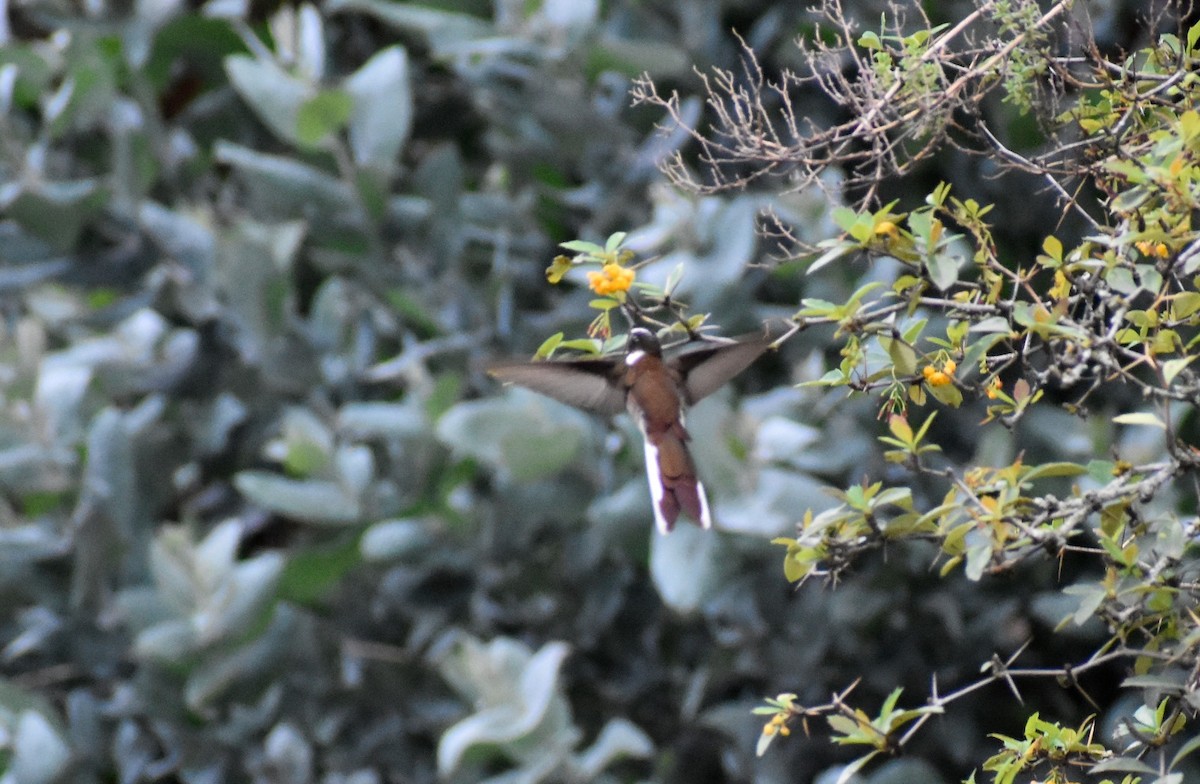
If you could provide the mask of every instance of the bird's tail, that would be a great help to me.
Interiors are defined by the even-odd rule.
[[[648,437],[645,442],[646,465],[649,484],[653,500],[657,529],[664,534],[670,532],[681,511],[703,528],[708,529],[713,525],[704,488],[697,476],[693,461],[686,443],[686,433],[680,435],[669,431],[661,436],[655,444]]]

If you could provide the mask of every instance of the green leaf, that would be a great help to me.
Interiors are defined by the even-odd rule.
[[[347,539],[337,544],[300,550],[289,555],[281,575],[277,591],[280,599],[306,605],[316,605],[327,593],[335,588],[344,576],[362,563],[364,556],[356,539]]]
[[[1172,769],[1176,768],[1183,759],[1200,748],[1200,734],[1193,737],[1181,746],[1176,752],[1173,757],[1169,767]]]
[[[324,90],[299,106],[297,114],[296,137],[299,142],[310,147],[318,147],[328,138],[340,132],[349,119],[354,107],[354,101],[350,95],[340,90]]]
[[[597,355],[602,352],[596,340],[583,338],[585,339],[575,339],[562,342],[561,348],[584,352],[590,354]]]
[[[560,247],[579,253],[595,256],[600,256],[605,252],[604,248],[594,243],[581,240],[574,240],[566,242],[560,243]]]
[[[1062,242],[1056,237],[1051,235],[1046,237],[1042,246],[1044,251],[1052,260],[1061,264],[1062,260],[1063,248]]]
[[[969,332],[984,333],[992,333],[1007,334],[1012,332],[1012,326],[1006,318],[1001,316],[992,316],[974,323],[969,327]]]
[[[1138,426],[1151,426],[1166,430],[1166,424],[1156,415],[1148,412],[1135,412],[1116,416],[1112,418],[1113,423]]]
[[[962,257],[945,252],[938,252],[930,255],[926,260],[926,266],[932,281],[942,292],[951,288],[958,280],[958,271],[962,261]]]
[[[875,750],[851,762],[844,767],[836,780],[835,784],[846,784],[864,767],[876,756],[882,752]]]
[[[1169,360],[1163,363],[1162,370],[1165,383],[1169,386],[1180,372],[1196,359],[1196,356],[1192,356]]]
[[[968,546],[966,553],[966,560],[965,575],[972,581],[979,581],[990,563],[993,551],[990,542],[985,541]]]
[[[1115,757],[1097,763],[1090,769],[1092,773],[1102,773],[1111,771],[1137,773],[1153,776],[1157,776],[1158,770],[1133,757]]]
[[[952,383],[939,386],[928,385],[928,394],[932,397],[945,405],[953,408],[957,408],[961,406],[963,402],[963,395],[960,389]]]
[[[564,333],[558,332],[548,338],[540,345],[535,353],[536,359],[544,359],[549,358],[563,341]]]
[[[1088,469],[1082,465],[1064,461],[1041,464],[1029,470],[1024,478],[1030,480],[1043,477],[1073,477],[1088,474]]]
[[[858,221],[859,215],[856,211],[844,206],[839,206],[830,211],[830,217],[838,227],[844,231],[849,232],[852,226]]]
[[[878,341],[886,351],[894,366],[896,375],[900,377],[913,376],[917,371],[917,356],[915,350],[908,343],[903,341],[881,336]]]
[[[841,257],[858,250],[858,244],[843,240],[837,240],[831,242],[831,247],[814,260],[807,268],[806,274],[811,274],[826,266]]]
[[[871,31],[867,31],[860,36],[857,42],[859,46],[869,50],[881,50],[884,48],[882,42],[877,34]]]

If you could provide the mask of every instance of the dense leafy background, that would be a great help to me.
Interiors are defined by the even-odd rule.
[[[1047,633],[1069,610],[1055,590],[1073,569],[1039,566],[979,584],[931,572],[934,551],[878,552],[836,587],[788,587],[769,539],[833,502],[822,488],[888,475],[874,440],[883,431],[872,402],[790,387],[821,375],[828,332],[806,332],[691,417],[698,456],[726,534],[653,537],[639,446],[629,423],[606,424],[522,392],[496,389],[480,372],[489,357],[527,354],[555,330],[579,335],[589,317],[585,287],[548,288],[542,273],[561,241],[629,229],[628,247],[659,260],[643,273],[660,281],[681,261],[687,272],[680,295],[734,334],[795,309],[801,295],[838,299],[878,271],[861,264],[805,279],[795,266],[747,267],[772,256],[754,232],[761,208],[803,219],[814,239],[837,234],[824,193],[691,196],[665,186],[656,166],[684,137],[654,132],[659,115],[628,106],[629,81],[642,72],[682,94],[687,113],[703,114],[691,66],[737,66],[736,27],[769,69],[794,62],[793,39],[813,27],[796,3],[344,0],[277,8],[228,0],[76,5],[49,0],[10,6],[0,54],[0,307],[3,311],[0,369],[0,733],[4,782],[389,782],[470,781],[511,772],[503,781],[582,780],[698,782],[810,780],[849,757],[798,735],[756,761],[754,704],[781,690],[819,701],[862,676],[858,697],[878,702],[898,684],[923,695],[933,674],[946,685],[970,681],[982,663],[1033,640],[1024,663],[1059,665],[1098,640],[1099,626]],[[1075,692],[1048,685],[1027,692],[1024,707],[997,685],[925,731],[906,757],[868,770],[872,783],[957,781],[990,753],[987,731],[1018,732],[1031,708],[1071,723],[1094,711]],[[938,437],[958,460],[998,455],[1086,459],[1094,444],[1062,411],[1035,412],[1017,433],[977,436],[978,408],[941,416]],[[999,204],[1001,240],[1017,249],[1040,246],[1044,213],[1021,183],[990,181],[986,164],[947,155],[917,176]],[[1142,43],[1132,0],[1077,20],[1112,48]],[[1115,676],[1086,683],[1108,718],[1118,713]],[[1037,125],[999,105],[1014,137],[1038,144]],[[818,121],[833,110],[817,94],[797,96]],[[876,20],[882,6],[862,1],[851,11]]]

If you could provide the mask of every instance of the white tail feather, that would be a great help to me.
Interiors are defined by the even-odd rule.
[[[696,487],[700,505],[701,515],[699,522],[702,529],[709,529],[713,526],[705,489],[702,483],[697,478]]]
[[[666,534],[670,532],[670,525],[663,514],[661,504],[664,497],[664,487],[659,468],[658,449],[647,439],[643,439],[645,450],[645,462],[648,482],[651,494],[656,526],[661,534]]]

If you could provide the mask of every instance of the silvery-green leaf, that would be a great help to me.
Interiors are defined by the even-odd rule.
[[[190,613],[196,605],[198,588],[193,570],[195,558],[194,546],[185,526],[168,525],[160,528],[151,545],[150,565],[155,584],[164,602],[179,613]]]
[[[198,645],[197,633],[190,621],[186,619],[176,619],[159,623],[145,629],[136,636],[133,649],[137,657],[167,662],[178,662],[195,651]]]
[[[246,406],[238,397],[226,391],[221,393],[206,407],[199,423],[199,432],[197,436],[199,454],[208,455],[218,453],[227,446],[230,435],[234,428],[245,421],[248,411]]]
[[[757,218],[759,205],[753,197],[739,196],[719,205],[710,220],[702,218],[702,224],[710,233],[710,246],[701,260],[703,273],[694,277],[693,285],[698,291],[725,287],[738,281],[745,273],[747,264],[753,260],[758,245]]]
[[[1113,423],[1128,425],[1149,426],[1161,429],[1167,429],[1165,424],[1155,413],[1142,411],[1144,412],[1135,412],[1118,415],[1112,418]]]
[[[311,3],[304,3],[299,7],[297,21],[297,31],[295,51],[296,66],[300,73],[311,83],[317,83],[324,77],[326,58],[324,23],[319,12]]]
[[[80,428],[79,406],[92,377],[92,369],[89,365],[76,361],[75,357],[63,352],[44,357],[40,366],[33,397],[39,415],[45,423],[47,433],[57,441],[72,441]]]
[[[967,534],[966,541],[967,545],[966,556],[965,574],[971,581],[979,581],[987,567],[991,562],[993,554],[993,544],[985,538],[977,535],[975,530]]]
[[[458,694],[469,702],[483,704],[502,703],[508,700],[520,673],[532,656],[530,649],[520,641],[505,637],[498,637],[487,643],[469,636],[464,635],[455,639],[452,650],[436,659],[437,670]]]
[[[512,711],[504,708],[493,708],[475,713],[449,727],[439,739],[437,755],[437,767],[440,775],[444,778],[450,777],[458,768],[464,756],[474,747],[487,744],[497,744],[520,737],[509,734],[514,719]]]
[[[724,573],[723,563],[728,553],[721,545],[720,537],[709,531],[681,522],[668,536],[654,535],[651,543],[650,574],[661,598],[668,607],[682,614],[694,613],[720,587],[721,577]]]
[[[325,10],[329,13],[352,11],[367,13],[394,27],[422,35],[439,56],[446,56],[465,44],[495,33],[492,26],[477,17],[414,4],[399,4],[385,0],[334,0],[325,4]]]
[[[285,605],[278,605],[266,630],[261,636],[246,645],[207,654],[189,676],[184,691],[184,699],[189,708],[202,713],[210,703],[242,679],[267,672],[274,672],[282,655],[295,641],[297,619],[294,612],[288,610]]]
[[[156,586],[143,584],[139,586],[124,589],[116,597],[115,604],[117,615],[128,629],[139,632],[159,623],[178,618],[177,608],[169,606],[164,600]]]
[[[154,201],[147,200],[142,203],[138,211],[138,221],[159,247],[171,257],[187,267],[192,274],[203,280],[210,274],[215,260],[216,242],[210,227],[201,223],[198,219],[182,211],[168,208]]]
[[[32,653],[45,650],[47,641],[63,628],[63,620],[48,607],[35,606],[22,611],[18,615],[19,631],[14,629],[15,634],[7,641],[0,653],[4,661],[10,662]]]
[[[931,254],[926,260],[926,267],[934,284],[942,291],[946,291],[957,281],[959,268],[963,261],[963,257],[957,254],[943,251]]]
[[[569,646],[564,642],[554,641],[546,644],[534,654],[525,667],[521,675],[520,691],[523,707],[521,726],[531,728],[541,722],[555,708],[566,708],[565,700],[560,692],[559,674],[563,663],[570,652]]]
[[[648,758],[654,752],[654,745],[647,734],[631,722],[623,718],[618,718],[609,721],[603,728],[593,744],[576,758],[584,780],[593,780],[612,762],[625,757]]]
[[[599,0],[546,0],[542,4],[540,11],[541,16],[552,26],[566,32],[577,34],[581,34],[587,30],[596,23],[599,12]]]
[[[597,495],[587,509],[586,518],[590,525],[600,526],[607,532],[619,527],[636,529],[639,533],[644,531],[645,526],[653,522],[653,515],[646,477],[643,473],[626,482],[616,489]]]
[[[648,73],[655,78],[668,79],[680,77],[687,72],[691,59],[687,52],[677,46],[669,44],[660,39],[606,36],[597,42],[590,57],[596,61],[604,63],[606,67],[632,77],[642,73]]]
[[[412,122],[412,100],[407,55],[401,46],[392,46],[377,53],[345,81],[344,88],[353,98],[354,104],[349,126],[350,147],[356,163],[361,167],[379,171],[385,177],[395,170],[399,153],[408,137]]]
[[[240,472],[234,478],[235,486],[247,499],[265,509],[299,521],[322,525],[345,525],[357,522],[362,517],[359,500],[348,495],[338,482],[314,480],[293,480],[266,471],[249,470]]]
[[[195,576],[195,581],[201,590],[208,590],[227,579],[234,565],[242,534],[241,524],[233,518],[219,523],[193,550],[192,572]]]
[[[283,332],[286,324],[287,302],[274,294],[284,284],[286,271],[292,260],[285,252],[295,241],[295,227],[291,224],[262,224],[247,218],[239,221],[223,233],[218,256],[218,280],[223,291],[227,310],[224,316],[238,328],[236,333],[242,353],[252,360],[260,360],[268,343]]]
[[[27,562],[49,558],[60,557],[69,551],[72,543],[60,533],[38,523],[29,523],[20,525],[0,527],[0,549],[6,557],[14,562]]]
[[[332,348],[343,345],[349,328],[348,315],[354,311],[352,300],[355,293],[350,285],[340,276],[331,276],[319,286],[313,298],[307,321],[311,336],[322,345]]]
[[[68,251],[74,246],[82,231],[104,206],[110,197],[95,180],[43,181],[25,185],[5,207],[6,218],[17,222],[23,230],[45,241],[60,251]]]
[[[353,494],[358,496],[366,492],[375,478],[375,465],[373,453],[368,447],[357,444],[347,444],[338,448],[335,454],[335,462],[338,480]]]
[[[298,115],[300,108],[314,93],[314,86],[296,78],[272,61],[241,54],[226,56],[224,63],[230,82],[249,108],[283,141],[299,146],[304,146],[298,134]]]
[[[555,474],[571,463],[582,448],[593,426],[587,416],[569,407],[524,390],[515,389],[502,396],[456,404],[445,413],[437,425],[437,436],[458,454],[474,458],[491,466],[505,476],[517,481],[527,481]]]
[[[14,784],[53,784],[66,770],[70,757],[70,749],[59,733],[41,713],[27,709],[19,715],[11,741],[11,755],[8,772],[12,777]]]
[[[95,416],[87,437],[87,459],[83,475],[83,487],[105,511],[122,536],[132,538],[135,534],[135,526],[139,515],[134,448],[131,442],[133,434],[126,426],[128,415],[110,406]]]
[[[338,410],[337,429],[347,437],[357,439],[385,438],[390,439],[408,438],[418,436],[425,432],[428,426],[424,411],[421,407],[408,402],[402,403],[372,402],[352,402],[344,405]]]
[[[819,429],[782,416],[774,416],[765,420],[759,425],[754,442],[754,454],[759,463],[789,462],[808,449],[817,445],[822,434]]]
[[[249,0],[207,0],[203,6],[204,15],[210,18],[236,20],[245,19],[249,14]]]
[[[359,547],[364,559],[368,561],[380,561],[397,559],[416,553],[426,548],[432,541],[424,523],[415,519],[393,519],[378,522],[367,528],[360,540]]]
[[[354,214],[355,197],[351,189],[345,182],[321,170],[288,157],[271,155],[227,142],[219,142],[214,147],[214,157],[217,162],[230,166],[243,175],[240,179],[249,193],[251,204],[260,218],[293,218],[298,214],[311,219],[315,225],[329,225]]]
[[[334,451],[334,436],[329,427],[307,407],[292,406],[284,413],[282,425],[282,438],[268,445],[267,456],[283,463],[289,473],[298,476],[307,476],[318,473],[330,462]]]
[[[289,722],[284,721],[276,725],[267,736],[264,743],[264,750],[273,772],[283,781],[299,784],[305,784],[312,780],[313,758],[313,749],[299,730]]]
[[[767,539],[789,533],[803,510],[811,508],[816,514],[837,504],[829,494],[827,486],[807,474],[765,466],[757,471],[751,484],[738,494],[719,496],[710,500],[713,510],[714,526],[719,530],[744,534]]]
[[[559,672],[569,649],[563,642],[550,642],[531,657],[523,646],[515,647],[509,642],[496,640],[485,647],[475,643],[463,662],[466,666],[458,675],[459,679],[475,680],[471,687],[483,695],[482,709],[446,730],[440,741],[437,754],[438,770],[446,777],[457,769],[464,755],[475,746],[504,746],[536,733],[541,749],[570,748],[577,740],[565,699],[559,691]],[[516,666],[520,666],[519,680],[513,679]],[[501,664],[499,669],[484,663]],[[523,666],[518,660],[524,658]]]

